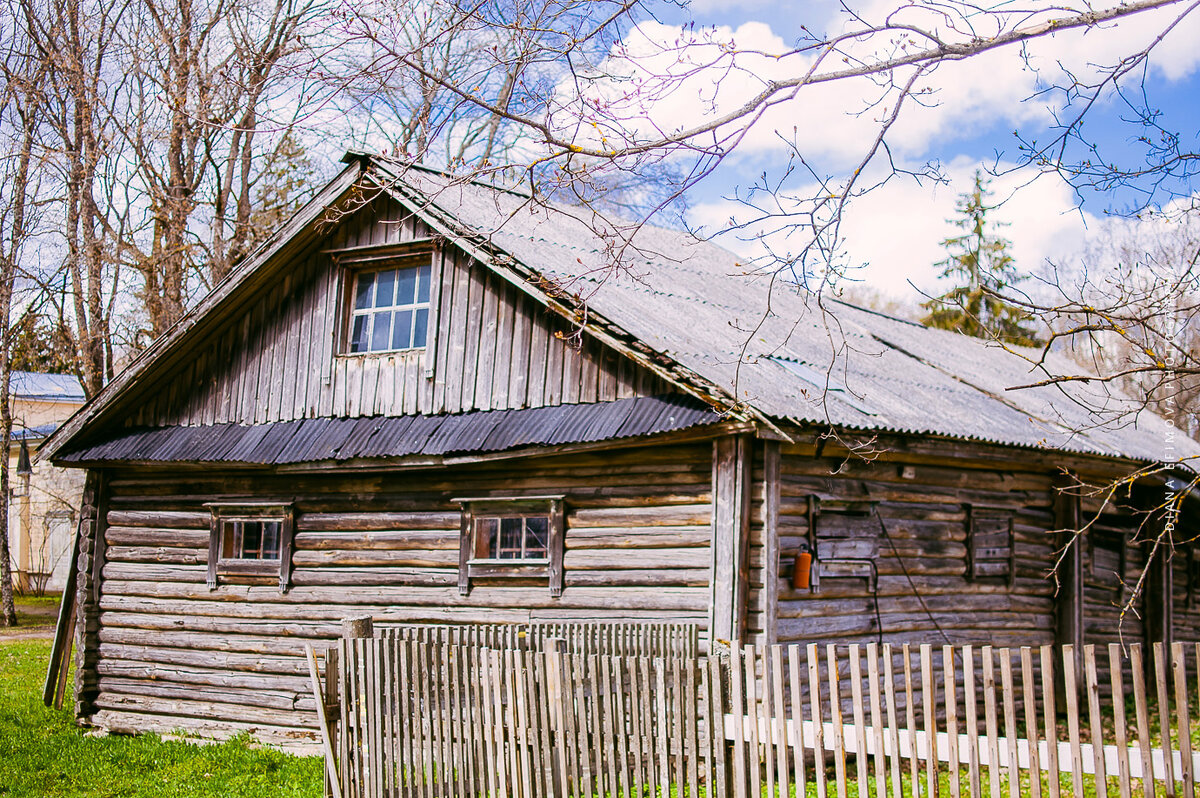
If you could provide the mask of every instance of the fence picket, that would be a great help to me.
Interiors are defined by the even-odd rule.
[[[1162,642],[1154,642],[1153,647],[1154,671],[1157,694],[1161,749],[1165,752],[1170,751],[1170,702],[1168,690],[1169,675],[1168,677],[1169,662]],[[1170,798],[1176,794],[1173,756],[1164,756],[1164,780],[1166,795]]]
[[[978,734],[979,730],[973,646],[967,645],[963,647],[964,699],[964,728],[968,736],[968,782],[971,798],[981,798],[981,783]]]
[[[1147,774],[1153,773],[1153,766],[1149,720],[1145,680],[1145,666],[1141,644],[1133,644],[1130,648],[1130,655],[1135,704],[1135,715],[1139,746],[1142,762],[1142,782],[1144,798],[1154,798],[1154,778],[1146,778]]]
[[[901,798],[902,794],[901,767],[901,757],[899,743],[899,729],[895,696],[895,686],[893,652],[890,644],[884,643],[883,648],[884,682],[889,740],[892,752],[890,769],[893,798]]]
[[[926,740],[926,757],[927,793],[930,798],[937,798],[939,791],[939,761],[937,745],[936,699],[934,675],[932,665],[932,647],[928,644],[921,644],[920,651],[922,686],[922,698]]]
[[[1021,675],[1025,721],[1029,755],[1029,785],[1031,798],[1042,798],[1042,778],[1039,745],[1038,721],[1031,648],[1027,646],[1020,647]]]
[[[990,646],[983,646],[981,650],[983,681],[988,759],[988,774],[989,794],[992,798],[1000,798],[1001,793],[1000,776],[1000,752],[998,736],[998,723],[996,701],[995,665],[994,649]]]
[[[875,798],[886,798],[887,790],[886,764],[884,746],[884,732],[881,709],[879,683],[879,651],[876,643],[867,643],[866,648],[870,703],[872,737],[875,749],[874,756],[874,768],[876,779]]]
[[[859,645],[853,643],[849,648],[850,675],[853,712],[856,734],[856,755],[855,760],[858,790],[859,796],[869,796],[868,777],[870,760],[867,751],[867,729],[864,717],[862,686],[861,653]]]
[[[1195,796],[1195,789],[1192,754],[1190,737],[1191,732],[1186,681],[1186,661],[1183,644],[1176,642],[1172,644],[1172,662],[1174,674],[1177,721],[1177,736],[1179,743],[1181,758],[1181,771],[1180,776],[1183,783],[1182,789],[1185,796]],[[1170,747],[1164,746],[1164,754],[1170,756]]]
[[[948,781],[951,798],[961,798],[960,757],[957,715],[957,679],[955,675],[955,669],[953,647],[947,644],[942,647],[942,659],[946,725],[947,731],[948,762],[949,766]]]
[[[903,664],[903,672],[905,683],[905,703],[908,739],[910,771],[910,792],[913,798],[920,798],[921,794],[919,766],[920,757],[915,716],[915,704],[912,678],[910,648],[908,644],[903,644],[902,648]]]
[[[807,781],[805,771],[805,748],[803,730],[803,717],[802,686],[800,666],[801,652],[799,645],[788,645],[787,656],[789,671],[791,710],[791,732],[795,769],[794,776],[797,796],[807,795]]]
[[[1114,733],[1117,757],[1117,772],[1120,798],[1132,798],[1126,726],[1122,660],[1119,643],[1109,643],[1108,647],[1110,682],[1112,693],[1114,724]]]
[[[1009,792],[1010,798],[1020,798],[1020,771],[1018,755],[1018,744],[1016,724],[1016,701],[1012,667],[1011,651],[1007,648],[1001,648],[999,652],[1001,669],[1001,678],[1005,734],[1007,744]]]
[[[817,798],[827,798],[826,776],[824,766],[824,727],[821,709],[821,696],[820,661],[817,644],[808,644],[806,653],[809,672],[811,717],[814,740],[814,760],[813,769]]]
[[[1085,685],[1088,698],[1088,714],[1093,756],[1093,771],[1097,796],[1107,796],[1108,790],[1103,735],[1100,713],[1098,676],[1097,676],[1094,645],[1085,645],[1084,650],[1085,674]]]
[[[836,779],[836,789],[838,798],[846,798],[846,761],[844,739],[844,730],[841,701],[839,670],[835,645],[829,643],[826,647],[828,689],[834,751],[834,760]]]
[[[1043,706],[1045,723],[1044,728],[1047,745],[1047,757],[1048,771],[1047,784],[1050,798],[1059,798],[1061,781],[1058,754],[1057,715],[1055,705],[1055,684],[1053,646],[1045,645],[1040,648],[1040,659],[1043,697]]]

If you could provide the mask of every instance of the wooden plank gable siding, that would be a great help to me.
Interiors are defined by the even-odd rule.
[[[450,413],[604,401],[673,392],[663,380],[588,336],[574,337],[571,326],[453,246],[429,247],[434,281],[428,350],[362,355],[343,355],[344,298],[348,293],[343,274],[324,251],[412,243],[421,251],[431,232],[392,201],[379,200],[338,225],[318,248],[303,253],[281,271],[279,279],[245,308],[244,313],[197,347],[191,361],[155,384],[159,386],[125,422],[129,426],[195,425],[227,422],[257,424],[321,416],[346,417]]]
[[[525,622],[531,620],[652,620],[708,623],[712,505],[712,443],[705,441],[427,471],[365,474],[175,473],[139,470],[113,473],[105,500],[103,580],[87,673],[93,723],[115,730],[192,729],[219,736],[254,727],[259,738],[286,743],[310,736],[315,722],[303,654],[306,641],[323,645],[337,636],[341,618],[370,613],[378,624],[409,622]],[[552,597],[546,581],[472,580],[470,594],[461,597],[456,583],[461,515],[453,497],[562,494],[566,497],[565,586],[560,597]],[[204,502],[260,499],[265,496],[294,498],[296,511],[292,588],[282,595],[274,584],[221,584],[211,592],[205,585],[209,514]]]

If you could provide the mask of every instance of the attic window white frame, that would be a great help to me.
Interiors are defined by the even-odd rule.
[[[440,286],[443,270],[441,241],[426,237],[399,244],[377,245],[324,250],[338,268],[338,320],[335,351],[338,357],[372,357],[406,355],[413,353],[424,353],[426,378],[432,376],[433,355],[436,343],[438,309],[440,302]],[[356,288],[359,275],[400,269],[428,267],[429,277],[428,302],[422,302],[418,306],[429,309],[424,346],[393,349],[351,351]]]
[[[560,596],[563,589],[563,557],[565,545],[565,497],[561,495],[542,496],[459,498],[452,500],[461,506],[460,542],[458,584],[460,595],[468,595],[473,579],[546,579],[552,597]],[[547,519],[548,533],[546,558],[512,558],[500,559],[476,556],[481,548],[480,520],[543,516]]]
[[[216,502],[204,504],[210,511],[210,537],[208,553],[206,584],[210,590],[215,590],[222,579],[259,578],[278,578],[279,593],[285,593],[290,587],[292,571],[292,555],[294,531],[294,506],[285,502]],[[279,523],[278,557],[253,559],[224,558],[223,542],[227,525],[246,523]]]

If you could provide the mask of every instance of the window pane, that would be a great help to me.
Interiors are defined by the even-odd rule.
[[[422,308],[416,311],[414,332],[411,345],[418,348],[426,346],[427,338],[427,331],[429,312],[428,308]]]
[[[360,315],[354,317],[350,345],[350,352],[360,352],[367,351],[367,334],[369,315]]]
[[[475,558],[496,558],[498,549],[498,536],[499,524],[497,518],[477,518],[475,522]]]
[[[525,557],[530,558],[547,558],[548,548],[549,522],[547,517],[541,516],[525,517]]]
[[[280,532],[281,526],[280,522],[274,521],[262,522],[262,559],[280,559]]]
[[[394,303],[394,292],[396,277],[396,270],[390,270],[376,273],[376,280],[375,307],[391,307]]]
[[[390,325],[392,313],[388,311],[373,313],[372,331],[370,345],[370,351],[381,351],[389,348],[390,329]]]
[[[500,523],[500,543],[497,556],[501,559],[517,559],[521,557],[523,532],[522,518],[501,518]]]
[[[228,559],[237,557],[236,546],[236,522],[227,522],[223,522],[223,530],[221,549],[219,559]]]
[[[247,521],[241,522],[242,532],[242,549],[240,555],[240,559],[262,559],[262,524],[258,522]]]
[[[428,303],[430,300],[430,284],[431,266],[423,266],[418,269],[419,280],[418,283],[417,301],[421,303]]]
[[[412,310],[396,311],[391,349],[405,349],[411,346]]]
[[[374,284],[374,273],[365,273],[358,276],[355,305],[355,309],[363,309],[371,306],[372,289]]]
[[[413,304],[416,291],[417,273],[417,269],[411,268],[399,270],[398,277],[398,288],[396,298],[396,305],[406,305]]]

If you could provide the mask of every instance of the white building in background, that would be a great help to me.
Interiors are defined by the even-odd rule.
[[[39,593],[61,591],[65,584],[84,478],[79,470],[58,468],[48,463],[30,464],[43,440],[84,403],[85,397],[81,384],[75,376],[16,371],[12,375],[11,390],[13,418],[13,435],[10,447],[10,478],[9,537],[15,584],[19,592]]]

